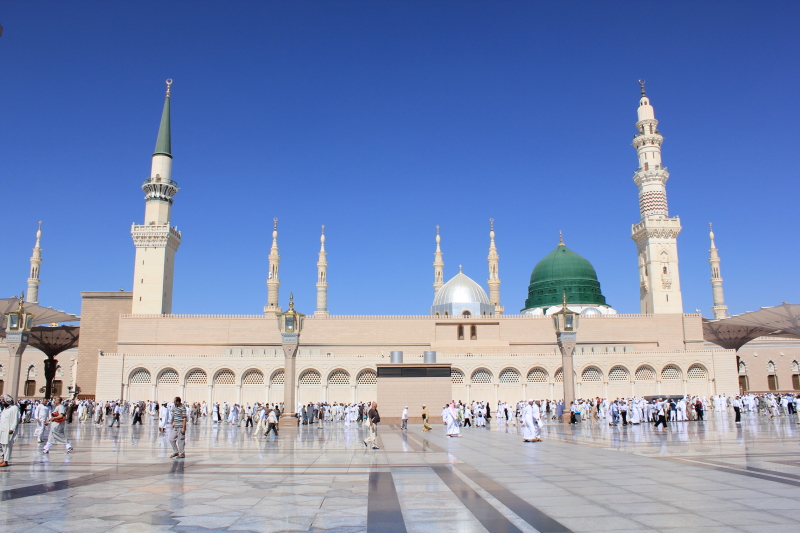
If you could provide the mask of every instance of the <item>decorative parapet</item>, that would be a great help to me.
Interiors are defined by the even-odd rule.
[[[636,224],[632,225],[632,239],[638,243],[643,242],[649,238],[658,239],[676,239],[682,228],[678,217],[670,218],[646,219]]]
[[[140,225],[133,223],[131,231],[134,243],[137,248],[148,248],[169,247],[176,252],[181,242],[181,232],[177,230],[177,227],[171,227],[167,224],[161,225]]]
[[[385,320],[419,320],[424,319],[438,321],[465,321],[470,322],[520,320],[551,320],[551,316],[545,315],[473,315],[468,317],[462,316],[398,315],[339,315],[317,316],[305,316],[305,320],[317,321],[332,320],[372,320],[376,319]],[[167,319],[235,319],[260,320],[275,321],[274,317],[261,314],[255,315],[190,314],[122,314],[121,318],[135,318],[150,319],[154,318]],[[611,315],[581,315],[581,320],[598,320],[626,318],[641,319],[652,318],[653,314],[615,314]],[[684,317],[701,317],[702,313],[684,313]]]

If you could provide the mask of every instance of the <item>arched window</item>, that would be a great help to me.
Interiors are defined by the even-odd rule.
[[[620,366],[614,366],[609,372],[609,381],[625,381],[629,380],[629,372],[624,367]]]
[[[214,385],[235,385],[235,376],[232,370],[225,369],[217,373],[214,379]]]
[[[158,385],[178,385],[179,381],[178,373],[173,369],[164,370],[159,376],[158,381]]]
[[[533,368],[528,372],[527,377],[527,381],[530,383],[546,383],[548,376],[547,371],[542,368]]]
[[[339,369],[331,373],[328,379],[328,383],[331,385],[349,385],[350,381],[350,376],[346,371]]]
[[[207,375],[205,371],[201,369],[194,369],[188,373],[186,380],[186,385],[203,385],[207,384],[208,380]]]
[[[285,378],[285,374],[283,368],[274,372],[271,377],[271,385],[284,385]]]
[[[471,314],[469,310],[465,310],[462,312],[462,316],[468,317],[472,315]]]
[[[457,330],[457,336],[458,340],[464,340],[464,329],[463,325],[458,325]]]
[[[470,336],[471,340],[477,340],[477,326],[475,325],[471,325],[470,328]]]
[[[151,384],[151,375],[149,371],[142,368],[137,369],[131,374],[129,382],[131,384]]]
[[[769,360],[767,363],[766,367],[767,373],[775,373],[776,371],[776,366],[774,362],[775,361]]]
[[[661,374],[661,380],[677,380],[681,378],[682,372],[677,366],[673,365],[668,365],[662,369]]]
[[[491,378],[492,378],[491,374],[488,370],[484,369],[479,369],[472,373],[471,379],[471,383],[476,384],[487,384],[491,383]]]
[[[707,371],[702,365],[696,364],[690,367],[687,373],[688,379],[700,379],[704,380],[707,379]]]
[[[315,370],[307,370],[300,376],[299,383],[301,385],[317,385],[321,384],[321,377],[319,373]]]
[[[464,383],[464,376],[463,372],[457,369],[451,368],[451,383],[454,384],[459,384],[459,385]]]
[[[258,370],[249,370],[244,376],[242,382],[243,385],[264,385],[264,376],[262,372]]]
[[[375,385],[377,382],[377,375],[375,371],[370,369],[361,371],[357,378],[357,385]]]
[[[582,372],[582,382],[597,382],[602,381],[602,371],[595,367],[589,367]]]
[[[740,360],[738,364],[738,371],[740,375],[748,373],[747,372],[747,365],[745,361]]]
[[[520,373],[516,369],[510,368],[506,368],[500,372],[499,379],[499,383],[520,383]]]
[[[559,368],[556,372],[554,376],[554,381],[557,383],[563,383],[563,369]]]
[[[635,380],[640,381],[651,381],[655,380],[655,370],[651,367],[647,365],[643,365],[636,369],[635,376]]]

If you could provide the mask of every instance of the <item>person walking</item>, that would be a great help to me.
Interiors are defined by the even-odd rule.
[[[277,439],[278,435],[278,419],[276,414],[276,410],[274,408],[269,410],[269,412],[266,417],[267,425],[267,429],[265,433],[265,437],[268,437],[271,431],[273,431]]]
[[[405,406],[402,412],[401,417],[401,430],[407,430],[408,428],[408,419],[409,415],[408,410],[408,406]]]
[[[34,436],[37,440],[38,444],[43,442],[43,436],[46,422],[49,417],[50,412],[44,400],[36,406],[35,413],[35,418],[37,426],[36,430],[34,432]]]
[[[0,403],[3,409],[0,415],[0,450],[2,453],[2,460],[0,460],[0,467],[7,467],[9,464],[19,422],[19,408],[15,403],[10,395],[4,394],[0,399]]]
[[[181,403],[181,398],[176,396],[172,410],[172,420],[170,438],[170,443],[175,451],[169,458],[185,458],[185,438],[187,418],[187,411],[186,406]]]
[[[429,422],[429,416],[427,407],[423,403],[422,408],[423,433],[424,432],[431,431],[432,427]]]
[[[121,405],[117,404],[116,404],[113,409],[112,419],[111,423],[108,427],[113,427],[116,422],[118,428],[119,426],[120,428],[120,418],[122,410]]]
[[[142,426],[141,413],[141,406],[138,402],[134,405],[133,412],[133,418],[132,425],[136,425],[137,423]]]
[[[65,431],[65,425],[67,418],[67,408],[64,404],[62,398],[56,399],[56,406],[51,415],[49,421],[45,424],[50,426],[50,431],[47,442],[42,451],[43,454],[49,454],[49,451],[53,444],[64,444],[66,448],[66,453],[70,453],[74,450],[66,438]]]
[[[380,416],[377,409],[377,402],[372,402],[372,405],[368,412],[368,416],[370,436],[364,440],[365,447],[369,447],[370,442],[374,451],[379,449],[376,442],[377,436],[377,425],[380,421]]]
[[[663,429],[667,429],[667,404],[660,397],[655,406],[657,421],[653,427],[657,429],[659,425],[663,425]]]
[[[733,401],[732,403],[734,412],[735,412],[735,423],[740,423],[741,421],[741,409],[742,405],[739,396],[736,396]]]

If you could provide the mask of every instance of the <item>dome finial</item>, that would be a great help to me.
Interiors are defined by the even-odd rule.
[[[565,246],[564,242],[563,241],[563,234],[561,230],[559,230],[559,245],[557,246]]]
[[[639,79],[638,82],[640,84],[641,92],[641,96],[644,97],[646,96],[645,89],[645,80],[643,79]]]
[[[563,295],[563,308],[566,309],[567,307],[567,301],[566,290],[564,290]]]
[[[493,225],[494,219],[492,218],[490,218],[490,230],[493,231],[494,227],[493,229]]]
[[[459,273],[462,273],[462,265],[459,265]]]
[[[274,218],[274,228],[272,229],[277,230],[277,226],[278,218]]]

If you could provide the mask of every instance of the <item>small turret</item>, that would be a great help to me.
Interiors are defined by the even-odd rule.
[[[42,235],[41,226],[42,221],[39,221],[39,227],[36,236],[36,241],[30,261],[30,270],[29,277],[27,281],[28,285],[26,301],[32,303],[38,303],[38,289],[40,282],[40,266],[42,262],[41,254],[40,241]]]

